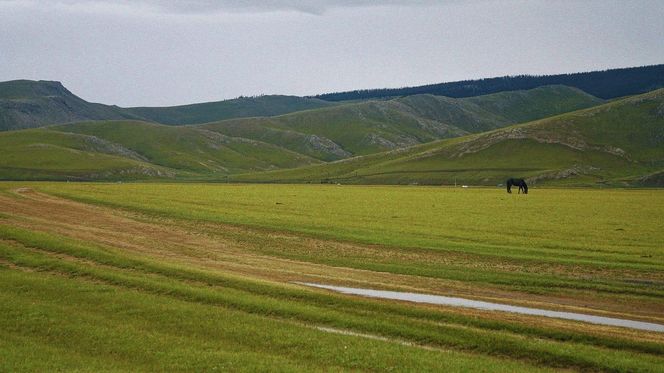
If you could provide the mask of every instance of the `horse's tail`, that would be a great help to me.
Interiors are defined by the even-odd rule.
[[[523,185],[524,193],[527,194],[528,192],[528,186],[525,181],[523,181]]]
[[[509,193],[511,193],[512,179],[508,179],[506,182],[506,186],[508,194]]]

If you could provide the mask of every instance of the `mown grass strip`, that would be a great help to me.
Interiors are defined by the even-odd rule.
[[[477,197],[484,201],[498,205],[494,209],[515,208],[498,197],[499,203],[488,199],[495,191],[486,191],[487,195],[478,195],[481,191],[475,191],[464,197],[447,190],[371,187],[352,187],[351,200],[345,202],[340,189],[307,186],[275,186],[276,191],[261,190],[270,187],[260,185],[238,186],[159,184],[108,185],[96,184],[89,187],[54,188],[42,183],[41,188],[55,195],[86,203],[126,209],[157,217],[241,225],[262,229],[284,230],[327,239],[339,239],[366,244],[375,244],[443,252],[451,251],[495,258],[562,265],[585,266],[590,268],[645,271],[664,271],[664,264],[652,258],[652,254],[661,254],[652,237],[644,242],[633,233],[626,238],[620,238],[610,241],[588,227],[588,221],[580,220],[590,212],[580,210],[576,211],[570,202],[562,199],[559,191],[554,191],[554,199],[538,201],[538,209],[555,212],[557,223],[574,218],[575,226],[565,222],[563,230],[571,236],[554,231],[563,227],[544,223],[552,219],[547,216],[531,217],[530,223],[517,226],[511,223],[499,232],[500,221],[512,221],[509,216],[499,220],[483,211],[477,211],[469,198]],[[601,220],[602,231],[620,224],[611,208]],[[426,204],[427,198],[433,203],[451,203],[450,211],[444,210],[438,214]],[[383,214],[407,214],[409,230],[399,224],[405,217],[394,222]],[[585,191],[571,191],[580,195],[567,197],[578,204],[588,205]],[[630,228],[658,237],[657,228],[648,223],[647,229],[635,227]],[[367,214],[354,211],[359,208],[350,204],[356,199],[359,206],[378,211]],[[293,207],[275,209],[271,200],[282,200]],[[386,207],[384,200],[379,199],[383,194],[387,198],[404,198],[394,202],[394,206]],[[613,193],[621,202],[624,212],[627,199],[619,193]],[[605,192],[599,191],[601,197],[587,198],[602,204]],[[131,198],[126,198],[117,189],[130,190]],[[461,203],[467,203],[468,213],[463,214]],[[430,223],[442,218],[447,225]],[[657,204],[661,197],[658,193],[652,192]],[[418,198],[410,207],[407,203],[414,196]],[[575,237],[585,243],[581,246],[570,237]],[[481,219],[468,221],[469,217],[480,215]],[[617,232],[612,229],[605,236],[615,236]],[[589,210],[594,211],[597,206],[592,205]],[[584,229],[576,233],[572,228]],[[223,196],[222,191],[228,192],[229,196]],[[632,206],[629,213],[636,214]],[[645,197],[639,194],[639,202]],[[184,200],[183,195],[192,196]]]
[[[96,283],[90,283],[80,278],[69,278],[34,272],[0,271],[0,309],[6,317],[0,319],[0,325],[6,338],[0,338],[0,349],[3,353],[0,370],[17,371],[53,370],[112,371],[332,371],[361,369],[464,372],[474,368],[489,371],[544,371],[524,363],[473,354],[424,350],[386,342],[324,333],[291,323],[223,308],[182,301],[169,296],[162,296]]]
[[[240,290],[276,299],[285,299],[291,302],[301,302],[305,304],[317,304],[325,306],[341,306],[353,313],[357,305],[363,306],[361,313],[367,310],[448,323],[457,324],[500,331],[505,331],[562,341],[570,341],[593,344],[611,348],[626,348],[649,353],[664,354],[664,345],[652,343],[609,339],[580,333],[564,332],[546,328],[534,328],[517,324],[472,318],[451,313],[437,312],[430,312],[411,307],[396,306],[373,301],[353,300],[344,297],[266,282],[236,277],[174,264],[153,261],[133,256],[111,249],[83,243],[67,238],[44,233],[0,225],[0,237],[14,240],[30,247],[34,247],[51,252],[69,255],[120,269],[136,270],[146,274],[159,275],[169,279],[192,281],[207,285]]]
[[[628,357],[635,354],[621,351],[601,352],[595,347],[575,344],[548,342],[542,340],[538,343],[504,333],[489,331],[479,331],[447,325],[433,325],[429,322],[409,319],[400,315],[393,316],[388,313],[364,309],[364,317],[350,314],[344,310],[330,310],[335,305],[321,306],[313,298],[301,302],[254,294],[250,292],[235,289],[201,286],[166,277],[152,278],[142,273],[132,273],[126,269],[117,270],[96,268],[77,264],[9,248],[4,245],[5,258],[18,265],[61,272],[74,276],[83,276],[113,284],[199,303],[221,305],[242,310],[246,312],[316,323],[406,339],[421,343],[444,346],[523,359],[557,367],[571,366],[594,369],[616,369],[625,371],[645,369],[659,359],[642,354],[638,361]],[[347,301],[349,306],[355,308],[374,303]],[[607,364],[607,354],[612,356]],[[336,298],[328,296],[327,300]]]

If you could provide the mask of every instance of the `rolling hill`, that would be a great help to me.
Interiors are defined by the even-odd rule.
[[[131,119],[157,122],[163,124],[189,124],[202,123],[238,117],[267,116],[283,114],[301,110],[331,106],[336,104],[317,99],[276,95],[270,96],[248,97],[222,101],[170,107],[147,107],[125,108],[88,102],[70,92],[60,82],[44,81],[16,80],[17,81],[0,82],[0,131],[41,127],[49,125],[81,121]]]
[[[91,136],[55,131],[47,129],[30,129],[19,131],[0,132],[0,147],[3,153],[0,159],[0,180],[123,180],[157,178],[171,178],[177,176],[175,171],[151,164],[138,154],[124,147]]]
[[[0,133],[0,146],[3,150],[3,156],[0,160],[0,179],[93,180],[115,180],[161,178],[212,178],[221,179],[232,173],[297,167],[317,163],[314,159],[268,144],[253,140],[230,137],[202,129],[190,127],[175,127],[137,121],[95,121],[52,126],[44,128]]]
[[[5,156],[0,165],[0,179],[113,180],[162,178],[175,179],[223,180],[231,174],[294,168],[363,155],[504,127],[524,118],[536,117],[596,105],[602,101],[573,88],[554,86],[527,91],[506,92],[470,99],[456,99],[427,95],[420,95],[390,100],[353,103],[302,111],[274,117],[243,118],[193,126],[171,126],[135,120],[87,121],[50,126],[38,129],[0,133],[0,142]]]
[[[403,183],[497,185],[510,176],[521,176],[529,179],[531,183],[570,183],[578,185],[639,185],[662,186],[664,171],[664,88],[656,91],[611,102],[600,106],[482,133],[376,154],[299,169],[235,176],[234,181],[275,182],[321,182],[398,184]]]
[[[576,89],[563,86],[548,86],[526,91],[505,92],[472,98],[460,99],[429,95],[418,95],[388,100],[360,102],[266,118],[245,118],[205,124],[203,128],[230,136],[249,138],[287,148],[323,161],[330,161],[405,147],[437,140],[486,131],[525,121],[598,105],[603,101]]]
[[[271,182],[303,182],[461,184],[496,185],[509,176],[522,176],[535,183],[554,183],[663,186],[664,182],[664,89],[608,102],[571,87],[556,85],[463,98],[454,98],[424,94],[388,99],[338,103],[284,96],[267,96],[165,108],[123,108],[90,103],[77,97],[57,82],[14,81],[0,84],[0,126],[42,126],[40,119],[49,118],[71,122],[39,128],[0,132],[0,179],[91,180],[120,180],[151,179]],[[290,110],[296,111],[274,116],[233,118],[214,122],[179,126],[158,124],[151,121],[202,121],[220,116],[267,115]],[[86,120],[112,116],[113,120]]]

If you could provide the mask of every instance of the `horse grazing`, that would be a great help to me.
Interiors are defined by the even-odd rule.
[[[524,194],[528,194],[528,187],[524,179],[521,179],[511,178],[506,181],[507,191],[509,193],[511,193],[511,187],[514,186],[518,186],[518,193],[521,193],[522,190]]]

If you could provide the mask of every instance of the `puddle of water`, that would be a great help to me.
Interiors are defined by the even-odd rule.
[[[462,307],[484,310],[509,312],[514,313],[580,321],[596,324],[623,327],[641,330],[660,332],[664,332],[664,325],[646,322],[598,316],[593,315],[569,312],[556,311],[480,301],[462,298],[416,293],[377,290],[336,286],[313,283],[295,282],[297,284],[313,287],[336,291],[345,294],[358,295],[375,298],[399,300],[421,303]]]

